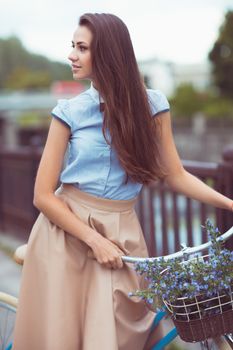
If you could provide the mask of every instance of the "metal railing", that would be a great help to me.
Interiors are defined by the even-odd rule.
[[[206,232],[202,230],[202,226],[208,218],[223,232],[233,225],[233,214],[229,211],[216,208],[210,206],[191,199],[176,193],[170,189],[165,183],[160,181],[143,188],[140,194],[136,209],[145,237],[149,251],[150,256],[166,255],[178,250],[180,242],[185,242],[190,246],[200,244],[208,240],[206,236]],[[223,153],[223,160],[219,163],[201,162],[182,160],[183,165],[186,170],[221,193],[233,199],[233,148],[228,147]],[[231,239],[227,244],[229,248],[233,248],[233,243]]]
[[[221,231],[225,231],[233,225],[233,215],[229,211],[214,208],[171,191],[166,184],[161,181],[144,187],[141,192],[136,207],[137,214],[143,230],[148,247],[150,255],[165,255],[179,249],[179,242],[185,242],[189,245],[196,245],[208,240],[205,234],[201,229],[201,225],[204,225],[206,218],[210,218],[213,222]],[[2,148],[0,151],[0,229],[6,232],[11,232],[26,239],[28,236],[35,220],[38,215],[38,211],[33,205],[33,193],[35,178],[42,152],[42,148],[25,146],[21,146],[17,149],[6,149]],[[228,147],[223,153],[223,158],[221,162],[217,163],[201,162],[182,160],[185,169],[228,197],[233,198],[233,147]],[[232,247],[232,242],[227,243]]]

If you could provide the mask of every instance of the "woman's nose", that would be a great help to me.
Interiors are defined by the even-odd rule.
[[[68,59],[73,62],[73,61],[77,61],[78,57],[78,55],[74,53],[73,49],[68,56]]]

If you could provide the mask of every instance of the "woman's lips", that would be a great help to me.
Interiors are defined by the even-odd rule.
[[[82,66],[78,66],[72,65],[72,69],[80,69],[81,67]]]

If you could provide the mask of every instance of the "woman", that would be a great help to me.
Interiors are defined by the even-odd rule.
[[[145,89],[141,79],[127,27],[118,17],[110,14],[89,14],[80,17],[79,25],[74,33],[70,58],[74,80],[87,79],[91,80],[91,88],[70,100],[60,100],[52,112],[52,119],[47,140],[36,177],[33,204],[40,210],[40,214],[31,231],[23,271],[15,331],[14,350],[94,350],[137,350],[148,349],[155,335],[149,335],[154,316],[140,300],[129,299],[128,293],[142,286],[142,281],[128,265],[122,262],[121,255],[147,256],[148,252],[134,208],[139,193],[143,185],[157,179],[164,179],[172,189],[203,202],[221,208],[232,210],[232,200],[215,191],[184,170],[174,145],[168,101],[160,91]],[[66,147],[69,146],[67,163],[62,170]],[[56,190],[59,178],[62,185]]]

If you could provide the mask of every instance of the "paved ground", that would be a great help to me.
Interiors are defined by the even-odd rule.
[[[12,255],[15,249],[20,245],[24,243],[24,242],[17,239],[2,232],[0,232],[0,291],[8,293],[18,297],[21,272],[22,267],[16,264],[13,260]]]
[[[22,267],[16,264],[12,259],[12,255],[15,249],[20,245],[26,243],[21,240],[21,241],[10,235],[0,232],[0,291],[8,293],[17,297],[19,293],[19,289],[21,273]],[[199,345],[195,344],[187,344],[182,341],[178,338],[168,350],[187,350],[185,349],[195,350],[200,349]],[[168,330],[173,327],[170,320],[166,320],[164,323],[166,329]]]

